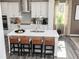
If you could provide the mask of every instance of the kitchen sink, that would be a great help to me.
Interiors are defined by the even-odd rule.
[[[33,30],[29,32],[40,32],[38,33],[42,32],[46,32],[44,31],[37,31]]]

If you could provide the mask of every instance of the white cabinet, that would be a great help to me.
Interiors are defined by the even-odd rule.
[[[39,15],[40,11],[40,6],[39,2],[32,2],[31,5],[31,16],[34,17],[34,18],[39,16],[40,14]]]
[[[18,16],[19,14],[19,3],[17,2],[1,2],[1,7],[2,15],[13,16]]]
[[[2,15],[7,15],[8,22],[8,26],[9,30],[13,28],[14,27],[15,29],[15,26],[10,23],[11,17],[18,16],[19,16],[19,2],[1,2]]]
[[[2,15],[7,15],[8,11],[8,3],[6,2],[1,2],[1,7]]]
[[[20,14],[19,9],[19,3],[17,2],[9,2],[8,5],[8,18],[9,30],[11,30],[17,27],[15,26],[17,25],[11,24],[10,19],[11,21],[11,17],[15,17],[19,16],[19,12]]]
[[[19,3],[17,2],[0,2],[1,4],[1,9],[2,15],[6,15],[7,17],[8,26],[8,30],[4,30],[5,35],[9,32],[13,30],[15,27],[16,29],[16,26],[11,24],[10,21],[12,16],[13,18],[13,15],[18,16],[19,14]]]
[[[1,2],[1,7],[2,15],[14,16],[12,15],[17,16],[19,15],[19,3],[17,2]]]
[[[48,17],[48,2],[41,2],[41,11],[40,15],[44,17]]]
[[[8,13],[9,17],[18,16],[19,16],[19,3],[17,2],[9,2],[8,5],[8,11],[9,15]]]
[[[42,16],[43,17],[48,17],[48,2],[31,2],[31,16],[35,18]]]

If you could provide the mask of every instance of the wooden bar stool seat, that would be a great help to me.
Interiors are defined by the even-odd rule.
[[[51,37],[47,37],[45,38],[44,39],[44,56],[49,55],[53,55],[54,58],[54,51],[55,39]],[[48,50],[49,53],[47,53]]]
[[[41,57],[42,55],[43,50],[42,52],[43,45],[42,38],[40,37],[33,37],[32,40],[32,55],[37,54],[41,54]],[[41,50],[39,52],[35,50]],[[38,46],[38,47],[37,48],[37,46]]]
[[[25,36],[20,36],[20,40],[21,50],[21,55],[25,54],[29,54],[30,56],[30,44],[29,37]]]
[[[18,53],[19,55],[19,44],[18,37],[16,36],[11,36],[9,37],[10,45],[10,49],[11,53]]]

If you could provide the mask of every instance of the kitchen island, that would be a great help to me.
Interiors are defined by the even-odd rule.
[[[29,30],[25,30],[25,32],[23,33],[15,33],[15,30],[13,30],[13,31],[7,34],[8,38],[9,50],[9,54],[10,52],[10,47],[9,36],[29,36],[31,38],[35,36],[44,37],[54,37],[55,39],[55,51],[54,56],[57,56],[57,52],[58,44],[58,40],[59,36],[56,30],[43,30],[39,31]]]

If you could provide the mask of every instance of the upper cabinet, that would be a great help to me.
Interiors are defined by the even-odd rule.
[[[17,2],[9,2],[8,5],[8,16],[10,17],[19,16],[19,3]]]
[[[6,15],[10,17],[17,16],[19,15],[19,3],[17,2],[1,2],[1,7],[2,15]]]
[[[48,2],[31,2],[31,14],[32,18],[37,18],[40,17],[38,18],[43,17],[47,18],[48,16]]]
[[[8,3],[6,2],[1,2],[1,7],[2,15],[7,15],[8,7]]]
[[[29,7],[29,0],[21,0],[21,11],[24,12],[30,12]]]
[[[40,15],[43,17],[48,18],[48,2],[41,2],[41,6],[40,9],[41,7]]]

